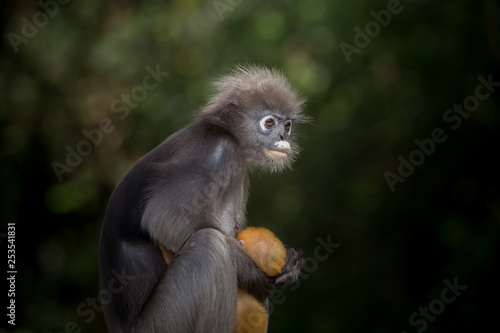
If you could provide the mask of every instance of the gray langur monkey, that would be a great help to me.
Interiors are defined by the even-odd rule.
[[[308,120],[302,113],[304,103],[280,72],[256,66],[244,66],[235,68],[233,73],[221,77],[214,83],[215,93],[192,124],[172,135],[136,163],[117,185],[109,201],[101,233],[99,252],[100,288],[108,291],[106,299],[102,300],[105,318],[110,332],[167,332],[171,333],[200,332],[228,333],[233,331],[238,289],[243,290],[261,302],[265,301],[275,287],[294,283],[298,278],[303,261],[301,250],[287,246],[285,265],[279,276],[270,277],[257,266],[235,237],[245,224],[245,212],[248,193],[248,170],[255,167],[276,172],[290,166],[298,152],[298,147],[294,139],[294,126]]]

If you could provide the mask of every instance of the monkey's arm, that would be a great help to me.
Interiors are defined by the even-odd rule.
[[[269,276],[255,264],[254,260],[251,258],[238,241],[234,238],[228,236],[228,240],[232,251],[232,256],[237,272],[237,276],[238,288],[242,289],[257,299],[262,302],[267,298],[268,298],[275,286],[275,278]]]
[[[280,274],[276,278],[276,287],[280,287],[288,285],[296,282],[299,276],[301,268],[304,262],[303,255],[303,250],[296,248],[286,246],[286,256],[285,265],[283,269]]]
[[[176,162],[161,166],[155,170],[163,175],[155,178],[168,180],[168,184],[155,183],[145,209],[142,219],[142,226],[158,244],[175,254],[179,252],[191,235],[202,229],[214,229],[223,232],[215,213],[213,201],[226,197],[232,197],[233,191],[224,187],[234,184],[233,177],[238,176],[236,172],[227,172],[225,181],[222,188],[210,191],[217,182],[208,171],[217,167],[206,162],[202,165],[196,162],[177,160]],[[225,238],[231,253],[239,287],[260,300],[266,299],[274,288],[274,280],[266,275],[254,262],[233,236],[225,234]],[[221,192],[227,194],[221,196]]]

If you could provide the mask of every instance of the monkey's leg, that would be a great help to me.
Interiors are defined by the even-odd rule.
[[[196,332],[207,332],[228,333],[232,331],[234,323],[237,291],[237,277],[226,236],[214,229],[202,229],[191,236],[168,267],[165,274],[151,294],[136,322],[131,325],[129,332],[162,332],[173,333]]]
[[[235,322],[233,333],[263,333],[267,332],[268,314],[264,306],[246,292],[239,290],[238,293],[237,306]]]

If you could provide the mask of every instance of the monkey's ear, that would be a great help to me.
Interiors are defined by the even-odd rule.
[[[236,112],[240,111],[240,108],[237,102],[231,101],[233,102],[227,103],[224,110],[227,112]]]
[[[240,109],[237,103],[233,101],[226,104],[223,109],[218,112],[219,119],[224,123],[230,123],[231,119],[234,119],[235,115],[239,113]]]

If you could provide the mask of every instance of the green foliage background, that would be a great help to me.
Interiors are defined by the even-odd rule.
[[[33,23],[33,14],[44,9],[34,1],[1,1],[1,27],[4,37],[0,52],[0,183],[2,233],[10,222],[16,222],[16,281],[17,327],[2,323],[9,332],[63,332],[72,321],[84,332],[107,332],[101,313],[96,310],[94,318],[80,315],[76,309],[98,294],[97,252],[100,228],[109,195],[124,173],[144,154],[191,121],[195,110],[208,100],[210,80],[231,70],[235,64],[255,63],[280,68],[308,101],[307,111],[315,120],[300,129],[303,152],[293,170],[277,175],[252,174],[248,218],[251,225],[269,226],[284,242],[303,248],[310,259],[299,286],[285,291],[271,318],[269,332],[416,332],[422,326],[409,323],[409,316],[441,296],[445,279],[467,285],[467,289],[426,327],[426,332],[479,331],[490,324],[496,326],[497,304],[500,227],[499,96],[496,91],[454,131],[443,119],[444,112],[475,93],[479,75],[500,81],[500,3],[495,0],[418,1],[401,0],[402,12],[392,15],[390,23],[347,60],[339,46],[342,41],[355,46],[356,26],[363,30],[374,19],[370,12],[386,9],[389,1],[303,0],[266,1],[236,0],[118,1],[74,0],[58,5],[58,11],[26,42],[13,47],[9,32],[22,36],[23,17]],[[392,192],[383,176],[386,171],[397,173],[400,155],[406,158],[417,148],[413,140],[429,138],[434,128],[442,128],[448,138]],[[51,165],[55,161],[65,164],[67,146],[75,149],[85,137],[81,131],[94,129],[107,117],[115,127],[60,183]],[[123,119],[111,110],[112,102],[142,83],[146,66],[158,67],[170,75]],[[316,246],[328,238],[341,245],[324,262],[314,259]]]

